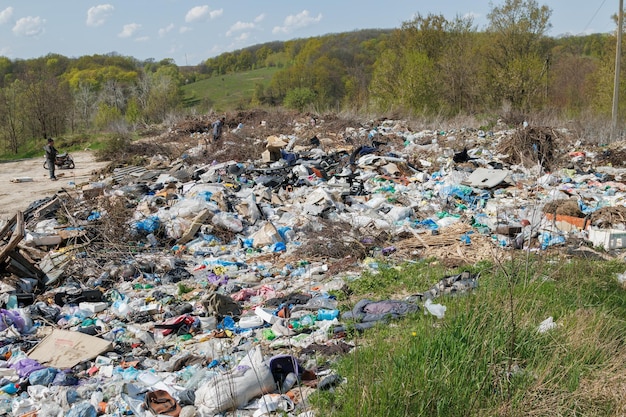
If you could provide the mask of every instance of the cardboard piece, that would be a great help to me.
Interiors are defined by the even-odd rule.
[[[267,138],[267,143],[266,148],[272,150],[279,150],[284,148],[289,144],[286,142],[281,138],[272,135]]]
[[[266,163],[279,161],[281,157],[281,154],[279,150],[271,149],[267,149],[261,154],[262,161]]]
[[[36,346],[28,352],[28,357],[44,365],[62,369],[70,368],[78,364],[83,361],[92,359],[109,350],[113,347],[109,341],[93,336],[78,332],[54,329],[51,334],[47,336]]]
[[[283,239],[280,234],[276,228],[271,222],[267,222],[256,232],[251,236],[253,240],[253,247],[258,248],[268,246],[278,242],[283,242]]]
[[[192,240],[200,228],[205,222],[211,213],[210,209],[204,209],[194,218],[189,226],[183,235],[179,239],[177,243],[184,244]]]

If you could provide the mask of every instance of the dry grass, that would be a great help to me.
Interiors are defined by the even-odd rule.
[[[578,201],[574,199],[560,199],[558,200],[554,200],[545,204],[542,210],[545,213],[570,216],[580,218],[585,217],[579,207]]]
[[[530,125],[526,127],[517,129],[513,135],[507,137],[501,141],[498,147],[498,151],[508,156],[507,162],[513,164],[522,164],[526,166],[541,164],[546,170],[550,170],[555,161],[559,147],[557,143],[561,138],[560,133],[552,128],[546,127],[534,127]]]
[[[311,230],[306,232],[307,236],[306,241],[293,253],[298,257],[303,259],[320,260],[351,258],[362,259],[366,257],[372,244],[376,244],[376,238],[370,243],[364,243],[363,236],[359,239],[356,232],[348,225],[344,223],[339,223],[326,220],[320,220],[321,228],[318,230]]]

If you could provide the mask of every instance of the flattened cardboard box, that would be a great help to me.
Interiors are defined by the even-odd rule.
[[[112,345],[109,341],[93,336],[78,332],[55,329],[52,333],[44,338],[38,345],[28,352],[28,357],[37,361],[44,365],[62,369],[70,368],[78,364],[83,361],[92,359],[105,352],[111,349]]]

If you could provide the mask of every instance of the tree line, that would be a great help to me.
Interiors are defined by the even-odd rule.
[[[602,117],[610,115],[615,57],[615,34],[599,34],[553,38],[547,36],[552,10],[534,0],[505,0],[501,5],[491,5],[487,26],[480,31],[469,17],[446,18],[437,14],[417,15],[394,30],[373,29],[262,44],[210,58],[196,67],[179,67],[170,59],[141,61],[113,53],[70,58],[55,54],[28,60],[11,60],[0,56],[0,140],[4,148],[16,153],[27,140],[109,128],[115,125],[133,126],[162,122],[171,114],[183,110],[181,86],[204,78],[274,66],[277,70],[268,84],[257,84],[248,106],[284,106],[301,110],[310,108],[319,111],[348,109],[448,116],[486,113],[505,108],[528,112],[550,109],[568,117],[576,117],[587,113]]]
[[[0,137],[4,150],[17,153],[22,145],[33,139],[56,137],[64,134],[106,129],[117,123],[122,123],[127,126],[163,121],[168,113],[181,106],[181,73],[172,60],[140,62],[131,57],[125,57],[115,54],[87,56],[71,59],[54,53],[35,59],[12,61],[5,57],[0,57]]]

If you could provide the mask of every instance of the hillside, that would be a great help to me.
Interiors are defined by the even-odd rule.
[[[183,102],[186,107],[197,107],[201,109],[212,109],[219,112],[235,109],[249,107],[250,103],[253,99],[257,85],[261,85],[265,88],[270,82],[272,77],[280,69],[273,67],[254,70],[231,73],[205,79],[182,86]]]

